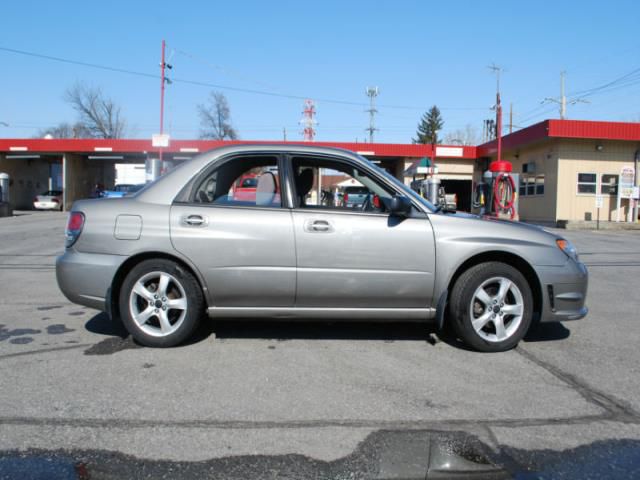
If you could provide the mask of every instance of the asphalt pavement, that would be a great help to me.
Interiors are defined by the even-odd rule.
[[[296,478],[409,478],[435,461],[437,448],[455,452],[468,462],[499,468],[511,475],[530,471],[547,472],[547,478],[580,478],[586,467],[602,478],[637,478],[640,468],[640,232],[561,232],[576,245],[590,272],[589,314],[584,320],[539,326],[515,350],[498,354],[472,353],[427,325],[348,323],[206,322],[191,343],[174,349],[159,350],[140,347],[102,313],[69,303],[56,287],[54,260],[62,251],[65,213],[31,212],[0,221],[0,478],[13,478],[29,458],[34,472],[44,465],[81,477],[84,467],[96,478],[120,478],[123,471],[135,477]]]

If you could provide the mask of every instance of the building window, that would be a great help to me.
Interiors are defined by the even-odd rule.
[[[595,194],[597,189],[597,174],[593,173],[578,173],[577,192],[579,194]]]
[[[602,174],[601,177],[600,190],[601,194],[607,195],[617,195],[618,189],[619,175],[613,174]]]
[[[544,190],[545,186],[544,184],[545,180],[544,175],[537,175],[535,179],[535,186],[536,184],[535,193],[537,195],[544,195]]]
[[[544,195],[544,174],[539,175],[529,174],[520,174],[519,196],[525,196]]]

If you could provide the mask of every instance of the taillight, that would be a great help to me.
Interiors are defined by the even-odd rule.
[[[71,212],[68,221],[65,233],[66,240],[65,245],[68,249],[76,242],[80,235],[84,226],[85,218],[84,214],[80,212]]]
[[[57,198],[52,198],[52,202],[55,203],[59,203],[59,199]]]

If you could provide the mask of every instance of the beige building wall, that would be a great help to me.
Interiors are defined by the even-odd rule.
[[[544,183],[544,193],[540,194],[536,193],[532,195],[520,195],[520,185],[518,189],[519,209],[520,218],[525,221],[555,222],[557,209],[556,201],[558,182],[558,149],[555,141],[518,152],[518,158],[513,157],[512,161],[514,173],[518,173],[522,179],[526,176],[530,179],[535,178],[537,183]],[[533,173],[523,173],[523,167],[526,163],[535,165]]]
[[[544,144],[515,150],[504,151],[502,158],[513,163],[513,174],[518,174],[521,180],[526,176],[531,179],[535,178],[538,183],[544,183],[544,193],[539,193],[520,195],[520,185],[517,185],[519,214],[521,221],[556,222],[556,204],[558,169],[558,148],[555,142],[548,142]],[[523,173],[524,164],[534,164],[534,172],[528,173]],[[481,178],[481,174],[476,173],[476,179]]]
[[[523,164],[535,163],[535,176],[544,175],[544,195],[519,195],[519,212],[521,220],[543,222],[596,220],[597,212],[595,204],[596,194],[602,191],[602,175],[619,175],[623,166],[634,166],[634,155],[640,144],[635,142],[590,140],[586,139],[557,139],[512,150],[508,150],[503,153],[503,158],[513,163],[513,172],[523,176]],[[603,194],[603,207],[600,211],[600,221],[617,221],[617,195]],[[596,174],[596,193],[578,193],[578,173],[589,173]],[[621,200],[620,219],[624,221],[630,204],[627,200]],[[477,167],[474,177],[477,181],[481,174]]]
[[[578,221],[591,219],[595,221],[597,212],[595,204],[596,194],[578,193],[577,182],[579,173],[595,173],[597,177],[596,193],[601,193],[601,182],[603,174],[619,175],[623,166],[634,166],[634,156],[638,146],[635,142],[584,140],[567,140],[559,142],[558,194],[557,203],[557,219]],[[616,195],[603,194],[603,207],[600,211],[600,220],[609,221],[617,221],[617,211],[616,207],[617,199]],[[629,206],[629,200],[621,200],[620,219],[624,222]],[[603,149],[596,149],[599,144]]]

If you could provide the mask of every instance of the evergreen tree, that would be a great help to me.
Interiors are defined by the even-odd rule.
[[[413,143],[426,144],[437,144],[441,143],[441,139],[438,136],[438,132],[443,128],[444,122],[437,106],[434,105],[430,110],[423,115],[417,129],[417,138],[413,139]]]

